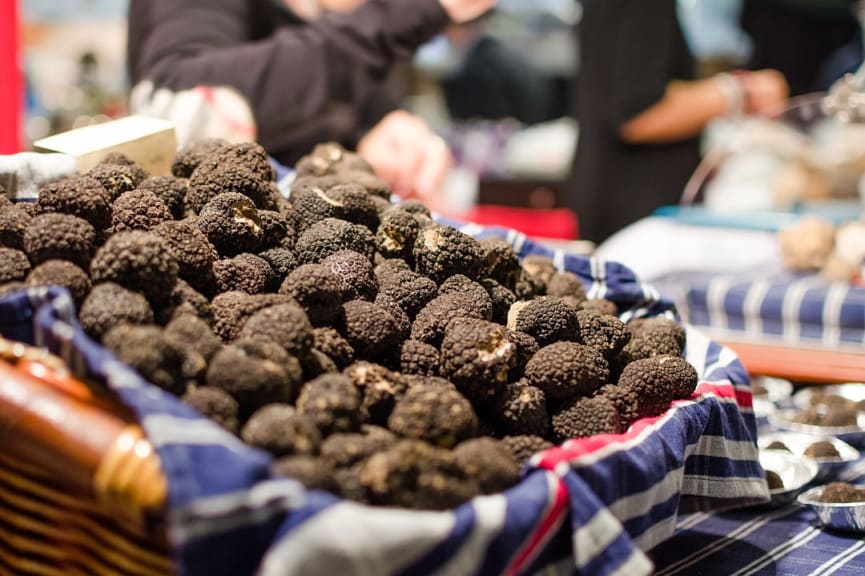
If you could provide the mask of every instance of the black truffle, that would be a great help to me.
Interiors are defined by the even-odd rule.
[[[355,224],[334,218],[325,218],[311,226],[301,233],[295,245],[295,252],[300,262],[305,263],[315,263],[320,262],[330,255],[343,250],[352,250],[363,255],[371,261],[375,251],[375,240],[369,229],[364,226]]]
[[[321,265],[337,276],[340,281],[340,288],[342,301],[346,301],[358,299],[374,301],[379,289],[379,282],[375,275],[372,263],[363,255],[354,251],[346,250],[332,254],[321,261]]]
[[[47,184],[40,190],[37,205],[40,213],[64,213],[79,217],[87,221],[97,230],[104,230],[110,225],[112,217],[111,198],[108,193],[99,181],[93,178],[85,176],[74,176]]]
[[[609,372],[607,363],[599,351],[591,347],[572,342],[558,342],[541,348],[528,362],[525,369],[525,376],[527,383],[541,389],[548,399],[555,400],[564,399],[578,395],[590,395],[607,380]]]
[[[503,445],[510,449],[513,457],[518,464],[522,464],[535,454],[539,452],[553,447],[554,445],[543,437],[531,435],[519,435],[515,436],[506,436],[500,441]]]
[[[277,460],[271,468],[274,473],[292,478],[300,482],[307,490],[323,490],[336,494],[340,492],[339,482],[334,476],[335,472],[326,462],[319,458],[307,455],[293,455],[283,457]]]
[[[202,207],[196,221],[199,228],[222,256],[232,256],[245,252],[254,252],[262,242],[264,234],[259,214],[254,204],[247,196],[234,192],[229,192],[216,195]]]
[[[489,237],[480,240],[480,245],[484,255],[484,275],[496,281],[509,290],[513,290],[520,275],[521,267],[518,257],[509,243],[502,238],[494,237]]]
[[[343,312],[338,328],[359,356],[373,360],[383,358],[397,351],[401,342],[397,324],[393,316],[382,308],[373,303],[362,300],[354,300],[345,303],[342,308]]]
[[[577,310],[579,341],[584,344],[597,348],[608,360],[613,360],[630,340],[631,334],[626,328],[625,324],[613,316],[599,314],[593,311]]]
[[[478,277],[484,265],[484,254],[477,240],[452,227],[433,224],[423,229],[418,233],[413,251],[413,255],[416,271],[429,277],[437,283],[441,283],[452,275],[459,273],[469,277]]]
[[[483,494],[493,494],[501,492],[517,484],[519,480],[519,466],[514,459],[509,448],[497,440],[489,437],[481,437],[468,440],[457,445],[453,451],[458,463],[466,470],[469,475],[477,481]]]
[[[86,175],[97,180],[102,186],[108,194],[112,202],[118,198],[121,194],[135,189],[148,175],[144,170],[135,165],[100,163],[90,170]]]
[[[489,405],[507,382],[508,373],[515,363],[516,347],[508,338],[504,327],[488,321],[469,319],[465,319],[448,324],[441,346],[441,373],[455,384],[461,392],[478,405]]]
[[[388,449],[397,442],[397,437],[392,433],[384,428],[377,426],[363,425],[360,433],[342,433],[334,434],[325,439],[321,447],[321,458],[336,468],[344,468],[352,466],[378,452]]]
[[[84,299],[91,290],[91,281],[86,272],[71,262],[64,260],[47,260],[31,270],[26,279],[26,283],[30,286],[42,286],[57,285],[62,286],[69,291],[76,305],[80,307]],[[0,248],[0,261],[6,262],[7,258],[2,255],[5,250]]]
[[[298,266],[297,258],[292,250],[284,247],[275,247],[259,252],[258,255],[266,261],[267,261],[276,275],[280,283],[286,278],[288,274]]]
[[[621,431],[621,427],[618,412],[613,404],[602,395],[590,398],[577,398],[564,404],[561,408],[552,415],[551,421],[553,433],[557,440],[561,442],[573,438],[585,437],[599,434],[613,434]]]
[[[15,281],[22,281],[27,277],[31,270],[31,266],[26,254],[19,250],[8,248],[0,247],[0,283],[5,283]]]
[[[557,297],[541,297],[524,303],[518,301],[511,310],[514,320],[512,325],[509,319],[508,327],[528,334],[534,338],[539,346],[543,347],[558,341],[577,341],[579,337],[579,323],[576,310]]]
[[[446,279],[439,287],[437,294],[440,295],[457,292],[463,294],[467,300],[472,302],[482,317],[488,319],[492,319],[493,315],[493,306],[491,298],[484,287],[462,274],[456,274]]]
[[[397,258],[411,261],[415,240],[421,227],[416,217],[407,211],[390,209],[381,215],[381,220],[376,233],[376,242],[378,251],[384,258]]]
[[[437,286],[432,280],[407,268],[400,269],[395,267],[385,268],[380,267],[376,268],[376,275],[379,282],[379,291],[393,298],[410,318],[414,318],[422,308],[428,304],[437,295]]]
[[[241,291],[251,294],[257,294],[270,291],[276,282],[276,276],[268,262],[256,255],[248,253],[242,253],[233,257],[217,260],[213,265],[213,272],[218,292]]]
[[[297,400],[297,408],[300,413],[310,417],[324,436],[341,432],[357,432],[366,418],[361,409],[362,398],[359,391],[348,377],[340,374],[324,374],[306,383],[301,390]]]
[[[20,250],[24,249],[23,239],[27,227],[32,219],[28,213],[22,210],[16,205],[7,205],[0,208],[0,245]]]
[[[338,275],[322,264],[309,263],[299,266],[289,273],[279,288],[279,293],[291,297],[305,310],[310,320],[314,325],[321,326],[330,324],[341,312],[342,300],[342,281]]]
[[[184,402],[235,435],[239,433],[239,424],[238,403],[228,394],[218,388],[206,387],[190,387],[182,397]]]
[[[94,285],[82,304],[79,314],[79,320],[84,330],[94,339],[101,340],[104,333],[114,326],[123,323],[140,325],[153,323],[154,315],[150,305],[144,296],[139,293],[128,290],[117,284],[108,282]]]
[[[571,272],[566,271],[564,272],[556,272],[550,277],[546,284],[546,291],[547,295],[561,298],[568,304],[575,308],[580,308],[586,300],[585,288],[577,275]]]
[[[338,331],[331,327],[320,327],[312,329],[312,348],[321,352],[333,361],[338,370],[342,370],[352,363],[355,355],[354,350],[346,339],[341,336]]]
[[[183,280],[177,279],[168,300],[154,311],[158,323],[164,325],[181,316],[188,315],[194,315],[209,323],[213,323],[213,313],[209,300]]]
[[[299,357],[304,355],[310,348],[312,344],[312,327],[306,314],[295,304],[288,303],[270,306],[254,312],[245,322],[239,334],[243,337],[257,338],[262,337],[270,339],[291,354]]]
[[[489,320],[481,314],[474,302],[461,293],[455,292],[436,297],[419,311],[412,325],[410,337],[438,347],[440,345],[446,329],[450,322],[457,318],[470,318],[484,320]]]
[[[183,376],[184,354],[170,339],[166,339],[161,328],[153,325],[142,325],[120,324],[110,329],[102,338],[103,345],[125,363],[135,369],[148,381],[176,395],[181,395],[185,390],[185,383]]]
[[[215,283],[212,267],[218,256],[217,251],[197,225],[194,219],[188,219],[177,221],[166,221],[154,228],[153,232],[162,238],[168,251],[174,255],[178,263],[178,275],[198,290],[206,294],[213,291]]]
[[[477,434],[478,418],[470,402],[459,392],[440,387],[416,386],[408,389],[404,395],[398,399],[388,419],[388,429],[402,437],[423,440],[438,446],[448,448],[463,440],[473,437]]]
[[[150,192],[157,196],[165,205],[174,219],[179,220],[183,219],[185,215],[185,199],[188,189],[188,183],[186,179],[178,178],[171,176],[150,176],[139,184],[138,189]]]
[[[490,298],[492,306],[492,321],[506,326],[509,311],[511,307],[516,301],[516,295],[510,290],[495,280],[488,278],[484,278],[478,282],[486,291]]]
[[[52,213],[37,216],[32,219],[26,228],[23,239],[23,247],[33,265],[37,265],[47,260],[54,259],[68,260],[85,269],[89,266],[94,247],[95,233],[94,227],[86,221],[78,217],[66,214]]]
[[[291,298],[280,294],[262,294],[252,295],[239,291],[223,292],[214,297],[210,304],[214,317],[214,332],[225,342],[229,342],[234,339],[250,316],[262,309],[279,304],[295,304]]]
[[[138,231],[126,231],[113,234],[96,253],[90,267],[90,271],[93,282],[114,282],[130,289],[140,291],[155,307],[169,300],[178,274],[177,260],[160,236],[150,232]]]
[[[546,404],[546,397],[542,390],[521,382],[507,385],[501,395],[497,398],[495,414],[496,420],[496,426],[504,435],[527,435],[546,436],[549,426],[549,417]]]
[[[112,231],[117,232],[128,230],[151,230],[163,222],[172,220],[172,215],[163,201],[150,190],[134,190],[124,193],[114,201],[112,207],[113,211],[112,218]]]
[[[346,368],[343,372],[363,395],[362,406],[371,423],[385,426],[397,399],[403,395],[408,385],[408,380],[398,373],[392,371],[381,365],[366,361],[357,361]]]
[[[419,341],[410,339],[403,342],[400,355],[400,371],[407,374],[414,374],[428,376],[435,376],[439,375],[440,354],[438,350],[432,345]]]
[[[318,452],[322,438],[312,419],[297,412],[292,405],[275,403],[266,405],[254,412],[242,428],[241,437],[246,443],[269,452],[275,456],[298,455],[312,455]]]
[[[176,155],[171,170],[173,175],[179,178],[189,178],[202,161],[222,146],[227,144],[227,141],[217,138],[204,138],[192,142],[179,149]]]

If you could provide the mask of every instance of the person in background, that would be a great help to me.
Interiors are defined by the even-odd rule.
[[[219,136],[232,140],[257,139],[276,160],[289,165],[322,141],[336,141],[358,150],[398,195],[433,195],[451,163],[448,147],[421,119],[399,109],[397,102],[383,90],[389,71],[448,24],[474,19],[495,5],[495,0],[308,0],[131,0],[128,21],[128,64],[132,85],[131,112],[157,115],[176,121],[180,143],[200,137]]]
[[[581,63],[576,92],[576,115],[579,127],[579,136],[569,196],[570,206],[578,215],[581,239],[601,242],[623,227],[649,215],[659,206],[678,203],[685,185],[699,163],[699,136],[704,127],[715,118],[730,114],[769,114],[781,108],[787,97],[787,88],[783,76],[774,70],[721,74],[695,81],[694,62],[677,19],[676,0],[583,0],[583,15],[579,30]]]

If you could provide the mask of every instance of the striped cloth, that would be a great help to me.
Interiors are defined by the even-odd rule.
[[[689,328],[686,355],[698,370],[701,382],[691,399],[677,401],[663,416],[636,421],[626,433],[573,440],[534,457],[522,471],[521,483],[501,494],[479,497],[449,512],[424,512],[370,507],[338,499],[326,493],[307,491],[297,482],[269,474],[270,456],[248,447],[171,396],[149,384],[80,331],[69,296],[61,289],[31,289],[0,299],[0,334],[47,347],[95,382],[103,382],[133,409],[160,456],[169,487],[168,534],[182,574],[232,575],[253,574],[521,574],[534,572],[649,575],[653,565],[644,552],[672,535],[680,504],[693,509],[727,508],[767,500],[768,493],[757,458],[755,423],[747,374],[733,353]],[[462,229],[476,236],[499,235],[508,239],[521,256],[537,254],[549,255],[560,269],[573,271],[582,279],[589,295],[617,301],[625,319],[654,314],[674,314],[671,304],[622,265],[551,251],[512,231],[466,225]]]
[[[860,534],[847,534],[820,530],[815,515],[809,508],[795,502],[778,509],[760,507],[729,513],[698,513],[681,516],[673,536],[650,553],[656,564],[657,576],[665,576],[699,574],[703,576],[758,575],[860,576],[865,573],[865,541]],[[865,483],[865,458],[848,466],[836,479],[859,484]]]
[[[794,345],[806,344],[830,348],[849,346],[860,348],[865,340],[865,287],[851,283],[827,282],[814,275],[803,276],[780,272],[771,274],[755,272],[751,274],[692,274],[659,280],[659,285],[670,286],[669,294],[679,293],[676,299],[680,313],[693,325],[705,327],[713,335],[734,335],[741,338]]]

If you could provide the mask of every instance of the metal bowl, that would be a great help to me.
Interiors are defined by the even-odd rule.
[[[768,415],[768,422],[777,429],[812,435],[825,436],[833,436],[860,449],[865,443],[865,413],[859,412],[856,426],[822,426],[795,422],[793,419],[798,410],[794,409],[782,409]]]
[[[770,506],[780,506],[792,502],[799,493],[812,481],[817,477],[818,469],[816,462],[809,458],[796,456],[787,452],[776,450],[766,450],[760,452],[759,457],[760,463],[764,470],[771,471],[779,475],[784,487],[770,490]]]
[[[841,503],[829,503],[820,501],[825,486],[818,486],[800,494],[797,500],[800,504],[808,506],[814,511],[823,526],[831,529],[848,532],[865,532],[865,502]],[[856,486],[860,489],[865,486]]]
[[[825,435],[815,435],[792,432],[775,432],[767,434],[761,434],[758,440],[758,445],[761,451],[772,450],[768,448],[773,442],[781,442],[788,447],[793,455],[799,457],[810,457],[818,466],[818,480],[827,480],[839,473],[850,463],[856,461],[860,458],[860,451],[838,438]],[[815,458],[804,454],[813,443],[826,441],[831,443],[840,455],[836,458]]]

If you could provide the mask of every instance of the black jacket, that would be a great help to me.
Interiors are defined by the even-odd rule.
[[[409,58],[415,49],[448,24],[447,16],[437,0],[369,0],[349,14],[330,14],[309,23],[300,23],[278,0],[131,0],[128,21],[128,63],[132,85],[146,79],[175,91],[202,85],[234,87],[248,100],[256,120],[259,142],[275,157],[290,164],[320,141],[335,140],[351,146],[358,135],[396,107],[396,102],[384,94],[383,86],[392,67],[400,60]]]

